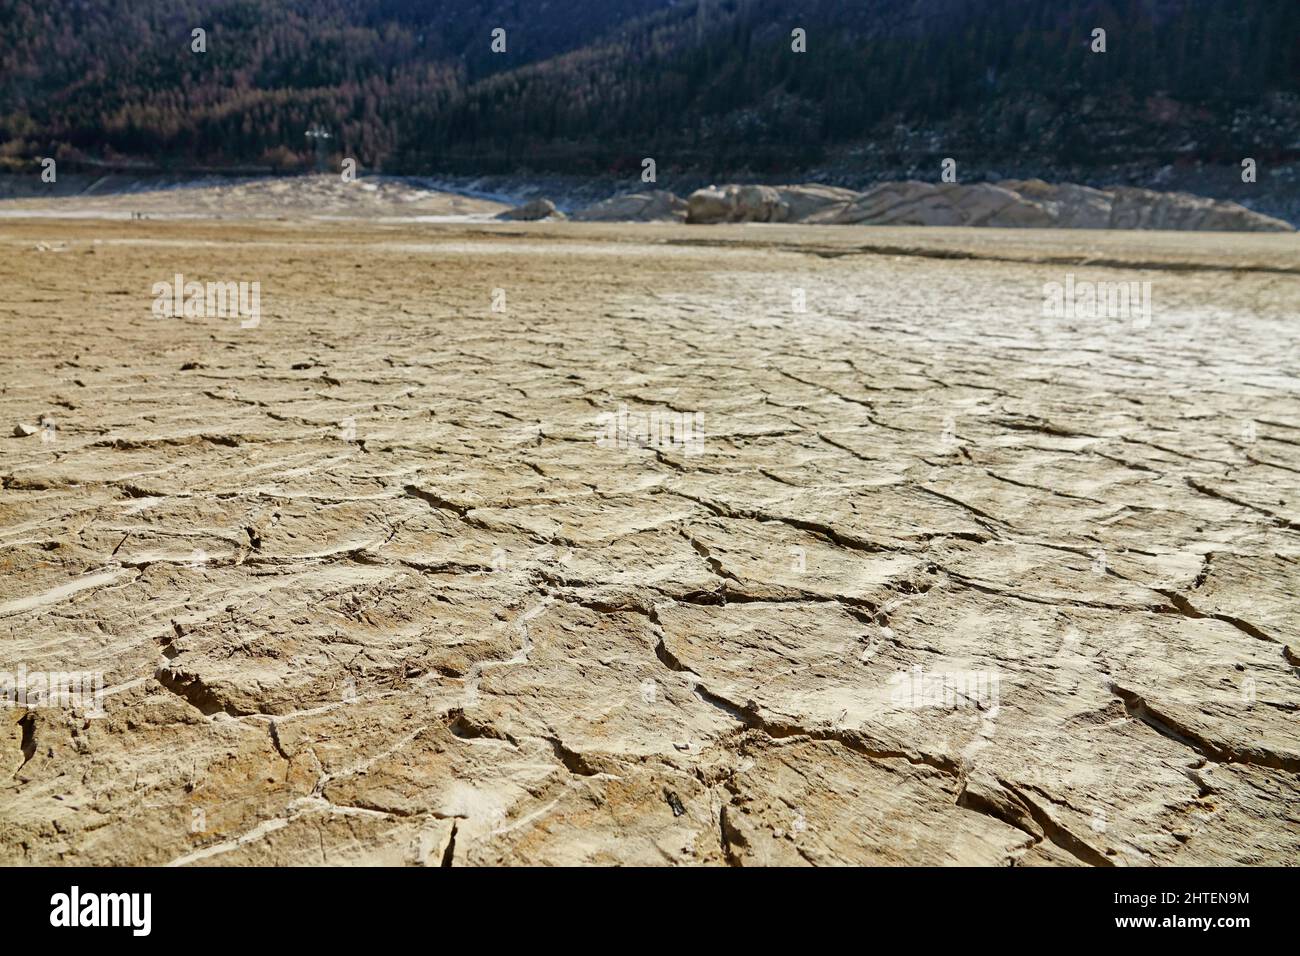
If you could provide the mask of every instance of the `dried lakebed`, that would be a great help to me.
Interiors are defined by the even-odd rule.
[[[12,864],[847,864],[1111,865],[1292,863],[1300,852],[1300,602],[1300,248],[1292,236],[764,227],[9,221],[0,224],[3,432],[0,442],[0,673],[93,673],[104,691],[62,707],[38,700],[0,711],[0,862]],[[192,281],[259,283],[260,319],[154,317],[152,287],[179,274]],[[1043,314],[1048,288],[1149,282],[1149,312],[1118,318]]]

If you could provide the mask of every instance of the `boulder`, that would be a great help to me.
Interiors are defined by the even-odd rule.
[[[539,198],[530,201],[525,204],[498,214],[497,220],[534,221],[548,219],[566,219],[565,215],[557,209],[554,203],[548,199]]]
[[[784,201],[776,188],[768,186],[744,185],[729,185],[721,188],[713,186],[698,190],[691,194],[688,201],[687,222],[701,224],[725,222],[784,222],[789,220],[790,208]]]
[[[660,190],[619,195],[595,204],[573,215],[574,220],[603,222],[612,221],[663,221],[684,221],[687,215],[688,203],[671,192]]]

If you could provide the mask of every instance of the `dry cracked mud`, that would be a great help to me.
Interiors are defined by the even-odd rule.
[[[495,226],[285,222],[58,222],[12,219],[0,224],[3,433],[0,443],[0,671],[102,673],[103,705],[12,707],[0,713],[0,862],[11,864],[883,864],[1102,865],[1294,863],[1300,848],[1300,605],[1300,248],[1291,236],[548,224]],[[259,281],[260,325],[229,318],[154,318],[151,287],[177,273],[202,281]],[[1072,281],[1150,282],[1150,321],[1044,317],[1044,284]],[[596,439],[620,413],[703,427],[702,445]]]

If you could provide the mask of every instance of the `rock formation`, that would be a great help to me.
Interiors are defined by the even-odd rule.
[[[1038,180],[963,185],[909,181],[881,183],[863,192],[818,185],[778,186],[731,185],[699,189],[690,195],[687,222],[697,224],[733,222],[781,222],[882,225],[973,226],[1024,228],[1156,229],[1218,231],[1295,231],[1288,223],[1252,211],[1238,204],[1190,195],[1124,187],[1097,189],[1071,184],[1052,185]]]

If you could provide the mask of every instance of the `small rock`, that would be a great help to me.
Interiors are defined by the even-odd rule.
[[[29,437],[35,434],[39,430],[35,427],[21,423],[14,427],[13,434],[16,437]]]
[[[558,219],[567,218],[560,212],[551,200],[538,198],[518,207],[501,213],[495,218],[502,220],[535,221],[549,218]]]

